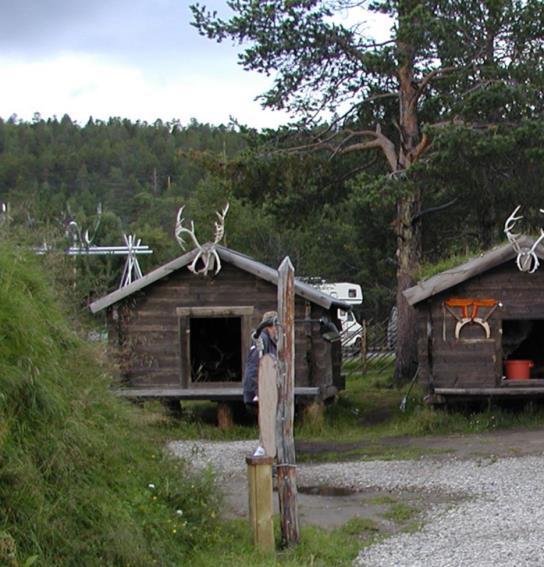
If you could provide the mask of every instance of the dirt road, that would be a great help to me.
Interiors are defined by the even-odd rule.
[[[435,504],[453,503],[461,498],[460,494],[445,493],[439,490],[387,489],[380,485],[380,479],[376,479],[375,486],[364,489],[354,489],[332,482],[320,482],[314,474],[320,467],[306,462],[299,465],[299,510],[302,523],[313,524],[328,529],[336,528],[356,516],[370,519],[382,533],[394,533],[404,528],[403,522],[390,518],[392,508],[402,505],[421,515]],[[499,459],[544,454],[544,430],[523,430],[519,429],[481,434],[391,438],[382,442],[396,448],[411,448],[420,449],[423,456],[419,456],[418,460],[426,463],[465,460],[478,463],[491,463]],[[214,466],[218,473],[228,477],[228,482],[222,483],[226,498],[225,516],[230,517],[247,517],[247,484],[244,457],[256,447],[256,441],[218,443],[185,441],[170,443],[170,449],[179,456],[190,456],[193,462]],[[309,443],[297,443],[298,454],[310,459],[331,451],[348,454],[366,448],[364,443],[336,444],[321,442]],[[327,468],[340,472],[347,466],[344,462],[328,463]]]

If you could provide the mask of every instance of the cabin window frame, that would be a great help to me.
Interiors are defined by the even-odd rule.
[[[240,318],[241,340],[241,367],[243,376],[245,365],[251,342],[251,332],[253,315],[255,310],[253,306],[220,306],[192,307],[176,307],[179,335],[178,339],[180,362],[180,380],[183,388],[213,388],[236,387],[241,385],[241,381],[217,382],[192,382],[191,369],[190,328],[190,319],[201,318]]]

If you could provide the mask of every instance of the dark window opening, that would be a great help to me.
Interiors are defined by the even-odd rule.
[[[544,378],[544,320],[503,320],[503,329],[502,342],[503,360],[530,360],[535,364],[530,373],[532,378]]]
[[[190,318],[190,346],[191,378],[192,382],[230,382],[241,381],[242,373],[241,317],[224,318],[218,317],[208,318]]]

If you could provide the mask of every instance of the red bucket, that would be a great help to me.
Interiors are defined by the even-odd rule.
[[[534,367],[534,362],[531,360],[509,360],[504,362],[505,368],[506,379],[513,380],[526,380],[530,379],[530,369]]]

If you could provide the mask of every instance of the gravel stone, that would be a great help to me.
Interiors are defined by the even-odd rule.
[[[483,567],[539,567],[544,565],[544,455],[520,457],[434,460],[430,458],[408,461],[379,461],[298,465],[298,481],[301,486],[322,485],[351,488],[357,490],[411,491],[436,492],[462,498],[451,504],[435,504],[424,516],[422,529],[414,533],[401,533],[362,550],[354,562],[355,567],[455,567],[460,566]],[[175,441],[168,445],[169,450],[177,456],[189,459],[197,467],[211,466],[222,477],[245,475],[245,456],[253,452],[258,441],[241,441],[224,443]]]

